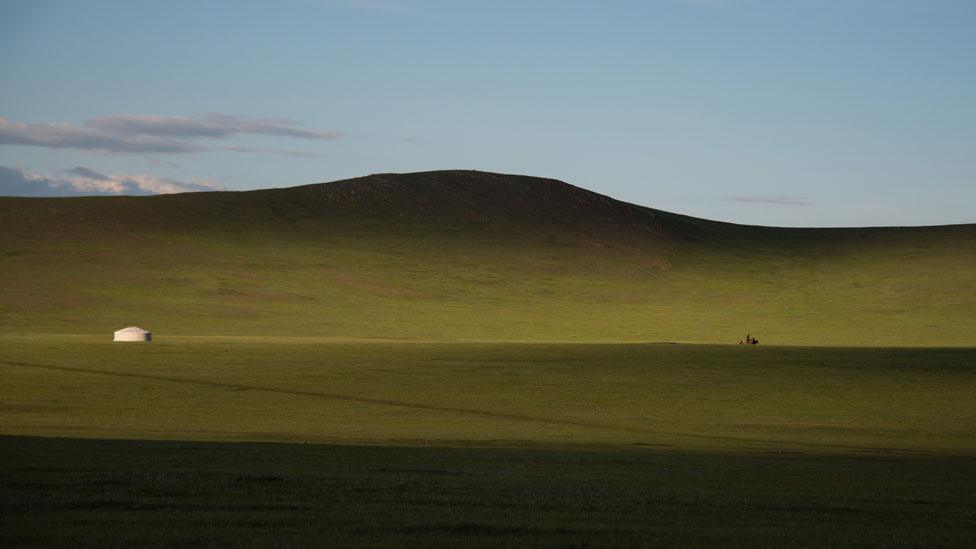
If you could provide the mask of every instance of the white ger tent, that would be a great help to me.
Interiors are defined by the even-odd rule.
[[[147,342],[151,341],[151,332],[142,328],[130,326],[116,331],[114,333],[114,341],[130,342],[132,341],[143,342]]]

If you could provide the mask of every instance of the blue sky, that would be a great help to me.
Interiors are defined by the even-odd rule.
[[[306,184],[376,173],[462,168],[553,177],[634,203],[707,218],[754,224],[797,226],[908,225],[976,222],[976,2],[969,0],[735,0],[583,1],[297,0],[273,2],[1,0],[0,13],[0,194],[36,194],[167,192],[220,187],[233,190]]]

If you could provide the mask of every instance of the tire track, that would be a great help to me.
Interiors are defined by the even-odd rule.
[[[119,372],[86,368],[3,361],[0,364],[49,370],[158,381],[224,389],[256,391],[374,405],[395,407],[434,412],[445,412],[475,417],[507,420],[630,432],[644,434],[671,434],[663,431],[591,422],[569,420],[448,406],[439,406],[399,400],[354,396],[316,391],[270,387],[255,385],[185,378],[152,374]]]
[[[448,406],[441,406],[389,399],[354,396],[316,391],[270,387],[255,385],[194,379],[152,374],[119,372],[87,368],[68,367],[43,364],[2,361],[4,365],[74,373],[147,380],[224,389],[245,390],[323,399],[337,401],[454,414],[488,419],[503,420],[646,435],[679,437],[700,440],[755,444],[765,446],[802,446],[814,448],[828,448],[836,450],[923,455],[931,455],[927,452],[909,449],[866,447],[836,444],[780,440],[771,440],[743,437],[712,435],[617,425],[605,423],[552,418]]]

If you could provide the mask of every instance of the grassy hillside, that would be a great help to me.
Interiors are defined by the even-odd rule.
[[[0,198],[0,435],[0,545],[320,545],[359,546],[661,545],[966,546],[973,532],[975,349],[976,337],[976,226],[867,229],[775,229],[719,223],[638,207],[551,180],[468,171],[379,176],[289,189],[144,197],[49,199]],[[154,344],[112,344],[110,331],[133,323],[154,330]],[[748,331],[774,346],[665,345],[646,342],[736,342]],[[931,348],[859,348],[838,346],[927,346]]]
[[[0,332],[100,334],[133,324],[152,329],[157,338],[186,334],[454,341],[658,341],[735,342],[750,331],[768,343],[828,345],[975,345],[976,331],[976,225],[915,228],[835,229],[775,229],[711,222],[627,204],[553,180],[475,172],[432,172],[400,175],[389,174],[287,189],[142,197],[38,199],[0,198]]]

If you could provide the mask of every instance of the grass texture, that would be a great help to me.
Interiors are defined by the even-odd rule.
[[[0,438],[0,544],[6,546],[148,546],[513,547],[969,547],[976,532],[976,491],[972,490],[976,464],[972,458],[905,456],[901,457],[562,451],[479,448],[438,448],[232,443],[206,443]]]

